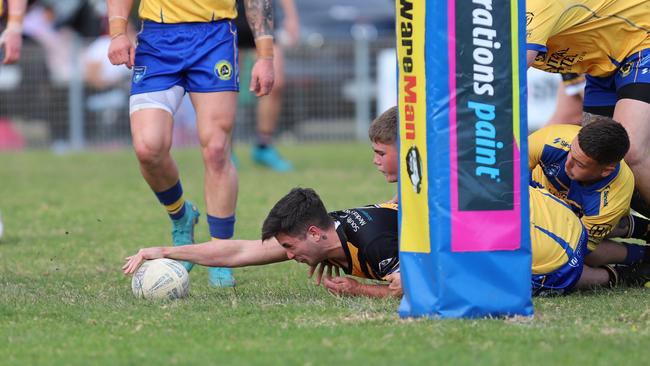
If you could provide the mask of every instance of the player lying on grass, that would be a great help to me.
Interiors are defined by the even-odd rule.
[[[574,125],[550,125],[535,132],[529,136],[529,167],[531,171],[531,186],[544,188],[567,203],[581,219],[589,233],[588,253],[584,262],[591,266],[599,266],[611,263],[636,263],[647,257],[645,246],[630,244],[620,244],[612,241],[602,242],[605,237],[632,237],[648,241],[648,220],[630,214],[630,202],[634,188],[634,178],[627,164],[622,160],[629,148],[629,138],[622,125],[607,117],[596,116],[590,124],[582,128]]]
[[[346,274],[362,278],[388,281],[388,285],[363,284],[346,277],[328,275],[323,280],[323,284],[332,293],[344,295],[362,295],[374,297],[401,296],[397,239],[397,206],[393,204],[374,205],[328,213],[318,195],[312,189],[295,188],[273,206],[263,224],[261,240],[220,240],[218,244],[214,241],[201,244],[176,247],[157,247],[142,249],[135,255],[128,257],[123,269],[126,274],[133,273],[145,259],[168,258],[188,261],[196,264],[225,267],[237,267],[268,264],[292,259],[314,267],[324,262],[342,269]]]

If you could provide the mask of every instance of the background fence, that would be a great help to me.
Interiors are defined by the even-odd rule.
[[[65,149],[69,148],[122,146],[130,144],[128,114],[128,96],[130,73],[124,73],[107,87],[91,80],[88,72],[101,73],[90,65],[88,53],[96,40],[73,38],[64,44],[54,45],[54,52],[27,41],[24,46],[23,55],[18,65],[0,66],[0,148],[27,147]],[[394,38],[372,39],[361,31],[356,38],[302,45],[285,51],[285,96],[277,133],[279,141],[310,141],[366,138],[367,124],[376,116],[378,91],[388,86],[378,84],[378,56],[382,51],[394,47]],[[256,97],[247,91],[252,57],[243,57],[241,88],[235,134],[236,141],[247,142],[254,138]],[[193,112],[190,103],[185,103],[176,119],[174,141],[176,145],[192,144],[196,141]],[[395,70],[382,70],[389,73]]]

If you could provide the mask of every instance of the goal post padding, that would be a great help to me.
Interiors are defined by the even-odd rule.
[[[400,0],[396,2],[398,65],[399,148],[400,166],[399,186],[400,212],[399,217],[401,274],[404,296],[398,312],[403,317],[475,317],[521,315],[531,315],[533,311],[531,296],[531,250],[529,228],[526,109],[525,1],[459,0]]]

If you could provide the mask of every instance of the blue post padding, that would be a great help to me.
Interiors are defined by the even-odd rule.
[[[515,250],[495,250],[460,252],[451,250],[451,214],[450,118],[449,109],[450,93],[455,93],[459,100],[467,95],[468,89],[449,90],[448,27],[448,1],[426,1],[425,57],[426,81],[427,166],[429,191],[428,201],[431,253],[400,252],[400,266],[404,296],[399,308],[399,316],[404,317],[418,317],[423,316],[449,318],[465,317],[470,318],[533,314],[531,294],[531,256],[528,195],[527,139],[526,107],[525,16],[525,1],[512,1],[511,6],[518,6],[518,27],[519,59],[518,92],[521,96],[519,115],[512,118],[520,118],[519,143],[520,160],[513,194],[519,197],[521,222],[519,234],[520,247]],[[455,0],[456,12],[472,20],[472,9],[479,6],[471,1]],[[510,7],[493,4],[494,19],[509,19]],[[496,107],[512,112],[512,96],[505,97],[499,96],[494,101]],[[465,175],[459,171],[458,180],[476,178]],[[491,229],[479,225],[475,229],[480,233]],[[451,72],[472,74],[471,68]],[[504,41],[501,48],[509,50],[511,45]],[[495,82],[499,82],[500,75],[495,71]],[[472,56],[470,51],[464,55],[471,60]],[[494,24],[500,31],[504,24]],[[400,231],[403,227],[402,217],[400,213]],[[484,187],[476,186],[476,191],[480,192]],[[495,68],[509,68],[501,64]],[[398,31],[400,30],[398,5]],[[496,12],[509,12],[497,16]]]

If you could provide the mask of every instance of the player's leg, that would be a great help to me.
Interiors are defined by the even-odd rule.
[[[280,156],[280,155],[273,145],[273,140],[277,127],[282,107],[285,82],[284,67],[284,56],[281,47],[276,45],[274,49],[274,67],[275,79],[273,88],[270,94],[259,99],[257,107],[257,125],[256,129],[257,137],[256,144],[253,148],[252,155],[253,160],[258,163],[279,172],[285,172],[292,169],[291,163]]]
[[[631,264],[643,261],[650,253],[646,254],[646,246],[627,243],[621,243],[606,239],[605,239],[599,243],[595,249],[586,256],[584,263],[592,267],[597,267],[609,264]]]
[[[645,202],[650,202],[650,80],[650,74],[646,71],[650,70],[650,48],[636,53],[623,60],[614,77],[617,99],[613,118],[622,124],[627,130],[630,140],[630,148],[626,156],[625,160],[634,173],[636,187]]]
[[[235,211],[238,189],[238,179],[236,170],[230,159],[232,130],[234,123],[236,111],[237,93],[233,92],[214,92],[212,93],[194,93],[190,94],[196,113],[199,138],[205,171],[204,184],[205,197],[207,208],[207,218],[211,236],[215,239],[228,239],[234,235]],[[231,286],[235,284],[231,269],[227,268],[209,268],[209,278],[212,285],[222,287]]]
[[[634,174],[635,180],[635,185],[645,202],[650,202],[650,155],[649,151],[650,147],[650,103],[638,100],[628,99],[621,99],[616,104],[614,115],[614,119],[622,124],[627,130],[630,140],[630,148],[625,158],[626,163],[629,165]],[[645,91],[650,94],[650,85]]]
[[[181,102],[184,92],[182,76],[184,63],[183,54],[187,48],[187,39],[181,36],[183,32],[177,31],[186,26],[182,24],[162,24],[144,21],[142,30],[138,35],[131,89],[130,105],[131,125],[133,144],[143,176],[169,214],[173,224],[172,233],[174,245],[193,244],[193,233],[199,214],[193,204],[184,200],[182,187],[177,167],[170,153],[172,138],[173,115]],[[191,263],[184,263],[185,267],[190,271]]]
[[[612,283],[612,275],[614,275],[611,271],[605,268],[595,268],[584,265],[583,268],[582,273],[575,287],[575,288],[580,289],[589,289],[599,287],[613,287],[616,283],[615,276]]]
[[[237,98],[239,74],[235,28],[231,21],[223,20],[215,22],[203,23],[194,27],[192,51],[185,61],[188,66],[185,76],[186,86],[196,113],[197,127],[204,165],[204,190],[207,209],[207,220],[211,236],[216,239],[227,239],[233,236],[235,221],[235,208],[237,197],[237,174],[231,159],[231,139],[237,106]],[[234,286],[235,282],[232,276],[232,270],[228,268],[212,268],[208,268],[210,284],[214,286]]]
[[[185,200],[177,166],[171,155],[172,131],[173,122],[172,115],[183,95],[183,90],[179,86],[168,90],[156,92],[136,94],[132,96],[130,101],[132,141],[142,176],[151,188],[160,202],[165,208],[172,222],[172,237],[174,245],[192,244],[194,240],[194,227],[198,221],[199,213],[196,207],[190,202]],[[188,271],[192,269],[192,264],[188,262],[182,263]]]
[[[643,286],[650,281],[650,265],[646,263],[641,262],[629,265],[625,264],[608,265],[596,268],[584,266],[582,275],[576,287],[584,289],[599,287],[609,287],[611,288],[621,286]]]

